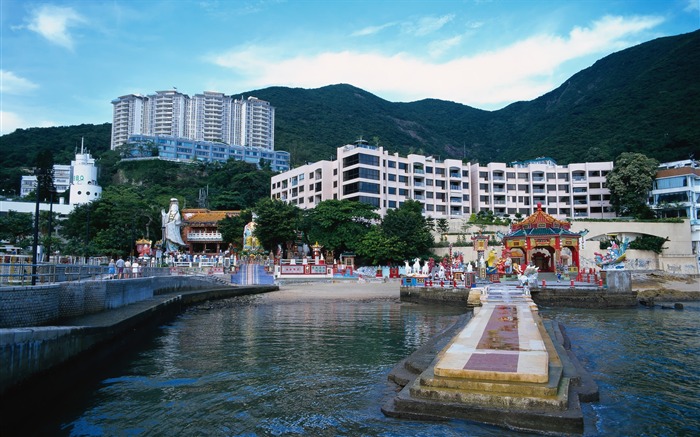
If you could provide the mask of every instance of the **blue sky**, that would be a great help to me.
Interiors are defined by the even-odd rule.
[[[393,102],[406,102],[429,98],[448,100],[491,111],[520,100],[531,100],[561,85],[566,79],[606,55],[652,39],[695,31],[700,27],[700,0],[552,1],[478,0],[429,1],[336,1],[252,0],[90,1],[40,2],[20,0],[0,0],[0,135],[18,128],[112,122],[112,99],[130,93],[146,94],[174,88],[189,95],[212,90],[234,95],[271,86],[314,88],[346,82]]]

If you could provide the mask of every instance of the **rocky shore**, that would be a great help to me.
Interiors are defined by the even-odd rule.
[[[637,292],[637,298],[641,301],[674,302],[695,301],[700,300],[700,276],[696,275],[678,275],[659,271],[654,272],[632,273],[632,289]]]

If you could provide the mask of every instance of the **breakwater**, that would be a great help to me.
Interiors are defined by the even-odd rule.
[[[55,317],[56,324],[49,326],[24,326],[0,330],[0,395],[4,400],[11,397],[10,391],[18,395],[30,379],[40,379],[41,375],[58,367],[78,363],[86,353],[128,335],[134,335],[142,325],[157,323],[181,311],[183,307],[205,301],[278,290],[278,286],[260,286],[238,287],[217,285],[205,280],[183,277],[159,277],[112,281],[101,281],[101,285],[90,281],[71,284],[72,296],[81,295],[80,301],[95,300],[93,293],[111,298],[98,297],[111,305],[120,304],[107,310],[69,317]],[[39,293],[41,298],[52,301],[60,300],[56,295],[61,291],[59,287],[54,290],[54,296],[44,297],[48,294],[45,289]],[[31,290],[22,290],[27,296],[31,301]],[[3,291],[0,295],[19,292]],[[105,288],[113,292],[104,293]]]

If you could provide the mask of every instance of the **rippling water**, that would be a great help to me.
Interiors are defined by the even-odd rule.
[[[385,378],[393,365],[456,320],[456,310],[386,301],[364,302],[262,303],[261,299],[248,297],[218,302],[189,309],[166,326],[155,331],[144,347],[107,368],[98,380],[77,386],[69,401],[44,415],[38,430],[26,430],[37,434],[90,435],[203,435],[412,436],[505,435],[501,429],[460,421],[441,423],[400,420],[383,417],[380,404],[395,391]],[[542,315],[555,317],[565,325],[578,355],[600,385],[602,402],[586,405],[587,435],[700,435],[699,402],[700,307],[691,303],[684,311],[638,310],[606,311],[542,309]]]

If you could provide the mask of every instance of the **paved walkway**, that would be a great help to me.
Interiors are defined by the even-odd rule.
[[[538,324],[537,308],[524,290],[508,285],[494,284],[488,287],[488,293],[482,296],[482,307],[476,310],[473,318],[455,339],[435,368],[435,376],[510,381],[545,382],[548,380],[548,354]]]

